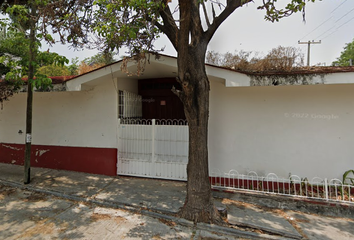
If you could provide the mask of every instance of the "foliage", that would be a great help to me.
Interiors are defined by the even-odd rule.
[[[26,76],[28,72],[29,59],[28,57],[29,45],[27,40],[25,36],[22,32],[16,32],[13,36],[6,39],[2,45],[0,42],[0,49],[3,45],[4,52],[3,56],[0,57],[0,61],[4,66],[8,68],[9,72],[6,72],[5,79],[8,82],[17,82],[22,80],[22,77]],[[47,65],[62,66],[70,61],[65,57],[60,55],[56,53],[51,53],[47,51],[40,52],[37,47],[36,54],[37,58],[35,62],[31,62],[34,67],[34,79],[29,80],[38,88],[48,88],[51,84],[51,80],[42,72],[38,71],[40,67]],[[11,54],[14,53],[15,55]]]
[[[278,46],[269,51],[267,55],[261,56],[258,54],[252,54],[252,52],[242,51],[236,51],[233,53],[228,52],[224,54],[217,53],[213,51],[208,52],[206,58],[206,62],[212,64],[229,68],[242,71],[251,72],[257,72],[274,71],[285,72],[290,71],[294,68],[300,67],[304,66],[303,62],[304,55],[299,48]]]
[[[67,76],[71,75],[70,71],[67,66],[51,65],[46,65],[48,66],[43,66],[38,69],[38,73],[49,76]]]
[[[28,58],[26,53],[29,51],[28,46],[28,42],[26,38],[25,37],[24,33],[16,31],[10,28],[7,30],[7,34],[4,37],[0,39],[0,64],[1,68],[0,71],[0,78],[4,75],[11,70],[12,67],[14,67],[11,63],[5,64],[4,62],[8,61],[8,60],[12,61],[15,60],[19,61],[20,66],[21,65],[25,64],[28,62]]]
[[[68,66],[67,67],[69,71],[69,75],[76,75],[80,74],[78,73],[79,63],[78,65],[79,61],[79,58],[77,57],[71,59],[71,64]]]
[[[105,51],[100,53],[99,53],[91,57],[85,58],[77,67],[77,73],[79,74],[83,74],[92,71],[96,69],[112,63],[115,61],[113,52]]]
[[[161,33],[166,34],[171,40],[172,29],[166,29],[167,24],[163,24],[169,21],[180,21],[174,17],[174,13],[178,13],[179,9],[178,7],[171,13],[168,5],[171,1],[170,0],[156,1],[138,0],[140,1],[124,1],[96,0],[92,3],[99,9],[92,13],[92,27],[97,32],[99,40],[97,42],[99,46],[103,49],[107,48],[111,50],[118,49],[122,45],[128,47],[128,53],[132,56],[142,51],[156,51],[153,47],[154,41],[158,38]],[[305,10],[306,2],[315,2],[315,0],[289,0],[287,5],[282,8],[278,8],[278,0],[264,0],[262,4],[257,8],[266,11],[265,20],[274,22],[300,11],[305,19]],[[202,0],[201,2],[196,0],[198,8],[205,13],[208,8],[204,8],[206,3],[210,3],[214,22],[210,20],[209,16],[205,14],[205,19],[208,25],[212,25],[219,21],[218,25],[222,23],[223,19],[232,13],[233,10],[253,1],[249,0],[213,1]],[[214,5],[220,8],[224,14],[219,14],[220,18],[217,19],[216,11]]]
[[[67,76],[70,74],[68,69],[67,68],[64,64],[68,64],[70,62],[67,58],[56,53],[47,51],[41,52],[38,51],[37,56],[35,67],[35,75],[36,79],[40,77],[45,77],[45,79],[49,79],[45,76]],[[43,83],[35,83],[39,86]],[[45,88],[44,89],[49,86],[43,86]]]
[[[305,18],[305,10],[306,2],[315,2],[315,0],[293,0],[288,3],[285,7],[284,9],[278,9],[276,5],[278,1],[279,0],[264,0],[262,5],[257,8],[266,10],[265,19],[266,20],[274,22],[274,21],[278,21],[282,18],[287,17],[294,13],[298,12],[302,12],[304,20]]]
[[[41,66],[52,65],[52,64],[62,66],[69,63],[69,60],[64,56],[62,56],[57,53],[53,52],[49,52],[49,49],[48,51],[38,52],[36,62],[37,62],[36,66],[41,67]]]
[[[344,51],[342,51],[340,57],[336,58],[338,59],[332,63],[332,65],[337,66],[350,66],[350,62],[351,60],[353,65],[354,59],[354,38],[353,41],[351,43],[347,43],[345,47],[344,46]]]
[[[153,50],[153,45],[154,41],[158,36],[160,32],[156,26],[160,17],[159,12],[166,6],[164,1],[122,1],[118,3],[107,0],[97,0],[93,2],[97,7],[98,11],[94,11],[94,18],[92,27],[97,33],[98,38],[97,45],[102,49],[112,51],[117,50],[122,46],[126,46],[130,55],[132,56],[144,50]]]
[[[113,63],[115,61],[114,56],[114,52],[105,51],[97,54],[91,57],[87,58],[86,58],[82,61],[84,62],[88,65],[93,65],[97,64],[100,65],[105,65]]]
[[[106,64],[96,64],[88,65],[86,62],[82,61],[79,66],[78,69],[78,74],[80,75],[85,73],[90,72],[101,67],[105,65]]]
[[[347,184],[354,185],[354,170],[350,170],[346,171],[343,175],[343,184]],[[352,177],[349,176],[351,175]]]
[[[7,99],[12,96],[17,90],[18,89],[16,85],[8,85],[3,82],[0,82],[0,99],[1,111],[3,108],[3,101],[9,100]]]
[[[6,34],[0,40],[0,61],[1,71],[0,76],[4,76],[5,83],[3,83],[0,101],[6,100],[24,84],[22,78],[28,74],[28,67],[30,62],[29,53],[30,50],[28,37],[26,36],[28,27],[28,12],[27,7],[15,5],[10,7],[6,10],[11,19],[1,19],[0,23],[3,28],[6,29]],[[40,42],[36,41],[34,50],[36,57],[36,61],[31,63],[34,68],[34,78],[27,80],[33,83],[32,86],[38,89],[48,89],[51,85],[51,79],[46,76],[48,75],[38,70],[45,65],[54,66],[62,66],[69,61],[64,57],[58,54],[47,51],[42,52],[38,50],[40,46]],[[40,39],[40,35],[36,36]]]
[[[10,28],[6,28],[7,24],[3,21],[2,23],[3,28],[7,30],[5,36],[4,34],[0,40],[0,78],[6,79],[6,81],[1,82],[0,91],[0,96],[1,110],[3,107],[3,102],[9,99],[19,89],[22,84],[21,76],[23,70],[19,66],[28,63],[28,58],[24,53],[28,52],[28,45],[23,33],[14,30]]]

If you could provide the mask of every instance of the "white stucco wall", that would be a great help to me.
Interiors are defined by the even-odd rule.
[[[120,90],[124,90],[128,91],[132,93],[138,94],[138,81],[137,79],[127,78],[119,78],[118,81],[118,89]]]
[[[240,173],[245,174],[249,171],[255,171],[260,175],[265,175],[269,173],[274,173],[282,177],[288,177],[290,173],[309,178],[317,176],[324,178],[340,178],[346,170],[353,169],[354,143],[354,85],[328,85],[249,87],[227,88],[223,83],[212,81],[211,86],[210,119],[209,128],[209,156],[211,169],[218,169],[223,172],[227,172],[232,169],[236,169]]]
[[[117,124],[117,98],[116,89],[112,80],[108,79],[101,82],[102,84],[92,87],[90,91],[34,93],[33,122],[33,144],[44,145],[67,146],[94,147],[117,148],[117,142],[116,132]],[[4,109],[0,111],[0,142],[7,143],[16,143],[20,144],[24,143],[25,131],[26,93],[17,94],[8,101],[4,103]],[[18,130],[22,130],[23,134],[18,134]]]
[[[325,75],[325,78],[324,83],[329,84],[344,83],[354,83],[354,72],[346,72],[348,73],[343,72],[341,73],[334,73]]]
[[[340,178],[346,170],[353,169],[354,143],[354,84],[344,84],[354,82],[354,73],[339,73],[326,75],[324,81],[327,85],[250,87],[250,78],[246,75],[218,68],[208,67],[211,81],[209,136],[209,155],[210,169],[218,169],[224,173],[234,169],[244,174],[252,170],[263,176],[273,172],[280,177],[288,177],[290,173],[311,179],[316,176],[324,178]],[[117,89],[127,90],[134,93],[138,93],[138,80],[124,76],[118,78],[111,76],[111,69],[102,69],[92,75],[88,74],[67,82],[69,92],[35,93],[33,115],[33,144],[42,145],[117,148],[117,112],[118,108]],[[0,143],[24,143],[25,133],[18,135],[19,130],[25,131],[26,93],[19,93],[4,103],[4,109],[0,111]],[[156,71],[146,72],[145,77],[156,75]]]

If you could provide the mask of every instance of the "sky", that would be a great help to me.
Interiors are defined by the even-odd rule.
[[[243,50],[261,54],[265,54],[272,49],[280,45],[285,47],[290,46],[300,48],[305,55],[305,64],[307,57],[307,44],[298,44],[298,41],[304,42],[311,41],[321,41],[321,44],[311,44],[310,61],[310,65],[320,64],[328,66],[339,57],[346,43],[352,42],[354,37],[354,0],[326,0],[318,1],[306,4],[306,22],[303,21],[302,14],[298,13],[275,23],[268,22],[264,20],[264,10],[257,10],[257,6],[261,3],[261,0],[254,0],[254,2],[240,8],[235,11],[220,27],[215,34],[209,45],[208,50],[223,53]],[[97,53],[97,50],[91,50],[75,51],[67,46],[58,44],[51,48],[50,50],[64,55],[69,59],[77,57],[81,60]],[[165,47],[164,54],[176,56],[176,52],[171,44],[164,35],[155,43],[156,49]],[[48,46],[43,45],[43,49],[47,50]],[[125,52],[121,50],[120,55]]]

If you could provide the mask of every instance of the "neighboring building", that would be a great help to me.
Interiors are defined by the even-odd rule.
[[[340,178],[346,170],[353,169],[352,158],[354,154],[354,68],[325,67],[307,68],[291,73],[244,73],[206,64],[206,70],[210,80],[209,163],[211,171],[227,172],[234,169],[241,173],[255,171],[263,176],[272,173],[285,177],[294,174],[304,177]],[[158,59],[151,58],[141,76],[128,76],[121,69],[121,61],[106,66],[93,71],[56,84],[61,91],[47,92],[35,92],[33,114],[33,148],[32,165],[37,166],[110,175],[120,174],[177,179],[184,179],[188,150],[188,132],[184,119],[183,106],[170,90],[172,86],[179,87],[175,79],[177,72],[177,62],[175,57],[162,56]],[[0,162],[23,164],[25,128],[26,93],[18,93],[4,104],[4,109],[0,111]],[[128,69],[133,73],[136,66],[132,63]],[[161,119],[180,119],[180,121],[167,121]],[[151,120],[141,119],[156,119],[155,126]]]

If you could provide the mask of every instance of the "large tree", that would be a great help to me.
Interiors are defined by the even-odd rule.
[[[354,59],[354,38],[353,41],[351,43],[347,43],[344,49],[341,53],[340,57],[336,58],[338,59],[332,63],[332,65],[339,66],[348,66],[353,65]]]
[[[98,33],[99,41],[103,47],[112,50],[117,49],[122,46],[127,46],[131,54],[138,58],[144,58],[147,51],[154,51],[153,43],[159,34],[165,34],[172,44],[177,52],[178,75],[177,79],[183,90],[173,89],[174,93],[179,97],[183,104],[189,127],[189,159],[187,169],[188,179],[186,201],[179,213],[180,216],[197,222],[210,222],[219,220],[219,214],[213,204],[209,179],[208,158],[208,141],[209,92],[210,86],[204,63],[208,44],[219,27],[235,10],[253,1],[249,0],[226,0],[222,1],[216,0],[181,0],[177,1],[165,0],[161,1],[155,0],[133,0],[127,1],[97,0],[94,15],[93,29]],[[266,10],[265,19],[273,22],[297,12],[304,13],[306,2],[312,2],[316,0],[289,0],[283,9],[278,9],[276,5],[278,0],[263,0],[257,8]]]

